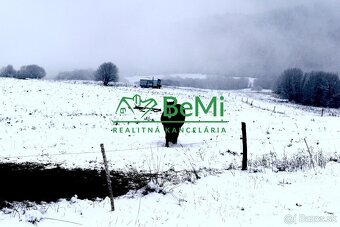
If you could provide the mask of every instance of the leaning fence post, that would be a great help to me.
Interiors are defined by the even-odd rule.
[[[313,157],[309,148],[308,144],[306,140],[306,138],[304,138],[304,141],[306,145],[308,153],[309,153],[311,163],[314,169],[315,169],[314,160],[313,162]]]
[[[241,123],[242,129],[242,137],[243,151],[242,168],[242,170],[247,170],[247,144],[246,127],[246,123],[244,122]]]
[[[111,211],[114,211],[114,201],[113,196],[112,185],[110,177],[110,173],[108,167],[105,151],[104,146],[104,144],[100,144],[101,151],[103,158],[105,171],[106,173],[106,178],[109,191],[109,196],[111,204]]]

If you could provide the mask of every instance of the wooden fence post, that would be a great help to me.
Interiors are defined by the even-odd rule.
[[[308,144],[306,140],[306,138],[304,138],[304,141],[306,145],[308,153],[309,153],[310,159],[312,165],[314,170],[315,170],[315,165],[314,164],[313,157],[309,148]]]
[[[111,203],[111,211],[114,211],[114,201],[113,196],[112,185],[110,177],[110,174],[107,162],[104,146],[104,144],[100,144],[101,151],[103,158],[105,171],[106,173],[106,178],[109,191],[109,196]]]
[[[242,127],[242,137],[243,151],[242,168],[242,170],[247,170],[247,142],[246,127],[246,123],[244,122],[241,123]]]

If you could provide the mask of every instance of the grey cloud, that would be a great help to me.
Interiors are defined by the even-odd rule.
[[[12,64],[17,68],[21,65],[34,63],[44,66],[50,76],[60,71],[82,68],[95,68],[104,61],[113,61],[120,69],[122,75],[128,75],[162,73],[193,73],[230,74],[273,74],[291,66],[299,66],[305,69],[318,69],[339,71],[339,45],[340,29],[337,2],[332,0],[318,1],[306,0],[302,1],[290,0],[285,1],[245,0],[241,1],[221,0],[206,1],[202,0],[181,0],[163,1],[155,0],[117,1],[63,0],[55,1],[33,0],[14,0],[0,3],[0,31],[1,35],[0,50],[0,65]]]

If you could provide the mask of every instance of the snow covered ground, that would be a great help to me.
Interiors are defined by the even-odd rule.
[[[108,201],[84,201],[76,199],[49,204],[39,205],[25,214],[19,210],[5,215],[6,211],[0,212],[0,226],[32,226],[27,220],[42,217],[37,226],[74,226],[74,223],[61,222],[60,220],[75,222],[87,226],[274,226],[285,226],[291,222],[304,226],[320,226],[314,220],[313,224],[303,221],[301,215],[329,218],[331,214],[340,215],[338,188],[339,184],[340,164],[336,162],[328,162],[323,169],[317,164],[321,161],[339,157],[338,150],[340,144],[339,109],[325,109],[321,118],[321,108],[305,107],[286,103],[272,96],[270,92],[234,91],[220,91],[184,88],[144,89],[129,87],[104,87],[96,83],[20,80],[0,78],[0,161],[5,162],[21,162],[32,161],[44,163],[57,163],[67,167],[100,168],[102,164],[99,144],[104,142],[111,169],[118,170],[134,169],[160,172],[168,170],[216,169],[223,173],[205,176],[193,183],[184,182],[176,185],[167,182],[163,188],[168,194],[152,193],[142,197],[139,193],[131,193],[116,200],[117,211],[110,214]],[[226,133],[180,133],[179,144],[170,148],[164,148],[164,133],[128,134],[114,134],[112,120],[123,120],[115,112],[120,99],[124,96],[131,97],[135,94],[139,94],[144,98],[154,98],[160,103],[163,96],[176,96],[180,102],[189,101],[198,96],[207,102],[213,96],[224,96],[226,113],[223,119],[230,122],[222,125],[226,128]],[[259,172],[241,172],[238,168],[241,162],[241,122],[247,122],[248,150],[252,170],[257,168],[258,163],[270,160],[296,160],[300,157],[308,157],[306,141],[317,167],[294,172],[278,172],[274,167],[262,166]],[[321,226],[338,226],[339,222],[323,222]],[[150,119],[159,120],[161,113],[152,112]],[[186,120],[208,120],[212,118],[194,117]],[[133,119],[134,115],[127,116]]]
[[[338,218],[340,213],[338,191],[340,184],[340,164],[333,162],[327,164],[326,168],[317,172],[317,176],[313,171],[295,173],[282,172],[276,173],[269,171],[262,173],[249,173],[236,170],[226,172],[220,175],[205,177],[195,183],[184,183],[174,186],[170,184],[166,187],[169,193],[165,195],[158,193],[153,193],[143,196],[138,193],[132,193],[115,200],[116,211],[110,213],[110,204],[108,199],[101,201],[87,201],[74,198],[69,201],[63,200],[59,202],[34,206],[29,209],[20,209],[7,215],[0,211],[0,226],[32,226],[31,222],[35,220],[39,221],[38,226],[73,226],[77,225],[93,227],[114,226],[257,226],[339,226]]]

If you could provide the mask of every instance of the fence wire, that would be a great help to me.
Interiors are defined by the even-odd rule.
[[[84,152],[69,152],[51,153],[47,153],[27,155],[7,156],[0,156],[1,159],[10,159],[27,158],[42,157],[46,157],[50,158],[54,156],[61,156],[78,155],[101,154],[99,149],[98,147],[98,151]],[[130,148],[117,149],[113,149],[105,150],[106,153],[108,153],[128,151],[149,150],[154,149],[165,148],[162,146],[156,145],[154,146],[150,146]],[[202,144],[208,144],[225,142],[230,141],[241,141],[241,138],[230,138],[228,139],[218,140],[214,140],[198,142],[179,144],[179,146],[183,147]],[[247,140],[252,141],[260,141],[265,142],[263,141],[276,142],[291,142],[292,140],[296,143],[304,143],[304,138],[299,138],[298,140],[288,139],[281,139],[259,138],[248,138],[247,136]],[[329,138],[325,139],[309,138],[308,141],[339,141],[339,146],[340,144],[340,138]],[[240,152],[232,151],[228,149],[228,150],[232,152],[238,153]]]
[[[78,155],[97,154],[101,154],[99,148],[98,151],[86,152],[69,152],[51,153],[32,155],[28,155],[8,156],[0,156],[3,159],[10,159],[21,158],[40,157],[47,157],[69,155]],[[127,151],[139,150],[143,150],[158,149],[163,147],[158,145],[156,146],[148,146],[142,147],[128,148],[120,149],[108,150],[104,149],[106,153],[118,152]],[[186,146],[202,144],[204,144],[217,143],[234,140],[232,139],[224,139],[226,140],[212,141],[206,141],[190,143],[183,144],[179,144],[181,147]]]

